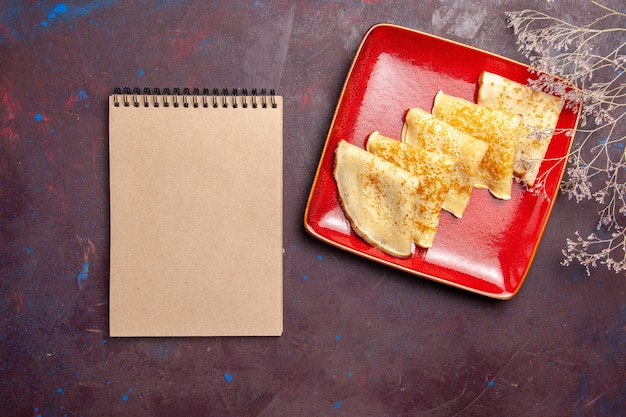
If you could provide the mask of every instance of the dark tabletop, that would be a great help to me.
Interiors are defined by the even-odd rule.
[[[597,16],[597,10],[587,1],[502,0],[496,1],[228,1],[73,1],[65,3],[6,0],[0,4],[0,379],[0,416],[626,416],[626,276],[598,267],[588,276],[583,266],[561,266],[566,238],[594,231],[597,208],[590,202],[577,203],[560,194],[524,286],[512,300],[491,300],[380,265],[315,240],[302,227],[305,206],[331,119],[348,69],[363,35],[374,23],[389,22],[441,36],[525,62],[503,12],[531,7],[579,24]],[[238,337],[117,339],[108,337],[109,225],[107,96],[118,86],[274,87],[284,98],[284,332],[281,337],[255,338]]]

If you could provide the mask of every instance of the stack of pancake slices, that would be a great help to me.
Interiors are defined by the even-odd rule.
[[[483,72],[480,76],[476,103],[446,94],[442,90],[437,93],[431,113],[419,108],[411,108],[406,111],[400,140],[382,135],[377,131],[370,134],[364,147],[340,140],[336,149],[333,175],[336,182],[341,206],[354,232],[371,245],[390,255],[401,258],[411,257],[415,247],[429,248],[433,245],[442,209],[460,219],[470,201],[473,188],[488,189],[494,198],[510,200],[514,177],[531,188],[534,184],[563,107],[561,98],[540,91],[490,72]]]

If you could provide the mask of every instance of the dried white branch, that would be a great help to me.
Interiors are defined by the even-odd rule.
[[[566,102],[566,107],[575,110],[580,109],[580,127],[576,132],[575,141],[570,154],[566,156],[568,163],[566,177],[561,184],[561,191],[577,201],[592,200],[599,204],[597,228],[602,237],[592,234],[583,239],[576,230],[574,239],[567,239],[563,263],[568,266],[574,261],[584,266],[590,275],[590,269],[602,265],[616,273],[626,271],[626,129],[626,23],[626,14],[612,9],[596,1],[591,1],[603,14],[589,24],[578,26],[534,10],[526,10],[506,13],[518,43],[519,49],[529,60],[536,79],[528,81],[533,88],[562,96]],[[539,181],[541,185],[559,161],[553,161],[551,166]]]

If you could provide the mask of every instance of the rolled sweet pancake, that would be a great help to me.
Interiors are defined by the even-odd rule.
[[[522,117],[518,114],[511,114],[481,106],[467,100],[449,95],[439,91],[436,95],[432,112],[434,116],[467,133],[487,143],[489,147],[479,167],[474,186],[478,188],[488,188],[493,196],[500,199],[507,200],[511,198],[513,170],[516,148],[522,124]]]
[[[514,175],[532,187],[535,183],[540,166],[545,156],[564,104],[561,98],[535,89],[493,73],[484,71],[480,77],[477,104],[493,109],[500,110],[515,114],[521,114],[523,118],[523,125],[518,140],[514,165]]]
[[[438,226],[443,202],[451,185],[452,173],[455,163],[452,157],[441,152],[431,152],[423,148],[391,138],[382,135],[376,131],[369,136],[366,147],[368,151],[392,163],[409,172],[419,179],[417,194],[416,219],[412,237],[415,243],[422,248],[429,248],[433,244]]]
[[[345,215],[355,233],[373,246],[390,255],[402,258],[408,257],[412,254],[413,244],[413,232],[415,228],[419,182],[418,178],[394,164],[342,139],[336,149],[333,173],[338,189],[339,200]]]
[[[402,133],[402,141],[432,152],[441,152],[450,156],[455,162],[449,189],[441,207],[460,219],[465,209],[469,203],[475,180],[478,173],[478,168],[488,149],[488,144],[458,129],[443,121],[436,118],[430,113],[418,108],[411,108],[406,112]]]

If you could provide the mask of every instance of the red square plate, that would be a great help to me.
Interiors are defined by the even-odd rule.
[[[542,193],[527,192],[521,185],[514,183],[511,201],[503,201],[493,198],[488,191],[475,189],[462,219],[458,219],[443,210],[434,244],[428,250],[417,248],[412,256],[406,259],[395,258],[371,246],[353,233],[338,201],[336,184],[332,176],[335,148],[341,138],[363,148],[370,133],[377,130],[383,135],[400,139],[404,114],[408,108],[419,107],[430,112],[435,95],[439,90],[475,102],[480,72],[486,70],[525,84],[532,76],[527,65],[484,51],[445,39],[390,24],[380,24],[372,27],[364,37],[350,68],[329,131],[306,207],[305,226],[308,232],[325,242],[364,257],[410,273],[494,298],[509,299],[519,291],[532,261],[552,209],[565,167],[564,157],[569,153],[572,137],[563,133],[555,134],[545,157],[561,161],[542,164],[540,174],[551,168]],[[578,122],[578,113],[564,108],[556,129],[575,129]]]

